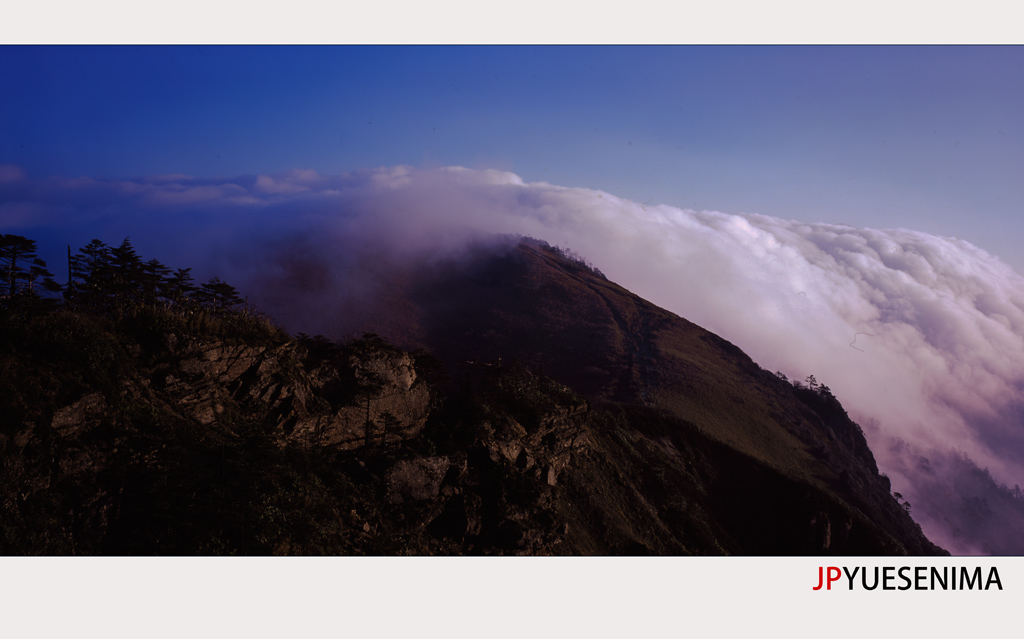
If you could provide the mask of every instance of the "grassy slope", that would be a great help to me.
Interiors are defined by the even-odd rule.
[[[704,437],[745,459],[763,464],[768,474],[792,486],[802,486],[821,498],[845,504],[853,519],[864,524],[874,519],[912,539],[914,547],[925,550],[929,547],[912,522],[899,511],[856,425],[849,421],[840,405],[814,407],[816,399],[799,396],[799,391],[758,366],[735,345],[636,296],[590,270],[536,243],[524,242],[511,248],[483,249],[468,259],[436,267],[403,293],[416,302],[416,312],[408,317],[423,338],[410,346],[427,346],[454,368],[464,360],[518,359],[539,369],[594,400],[622,402],[663,409],[695,431],[697,439],[684,445],[701,445]],[[620,444],[608,443],[610,459],[623,452],[614,448]],[[603,473],[595,473],[590,479],[599,484]]]

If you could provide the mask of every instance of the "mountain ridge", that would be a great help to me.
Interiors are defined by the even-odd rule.
[[[204,307],[179,296],[179,304],[138,301],[124,291],[132,279],[121,276],[114,294],[99,285],[89,290],[95,307],[59,308],[8,298],[0,306],[0,452],[5,490],[0,496],[0,553],[15,554],[940,554],[889,491],[859,430],[825,386],[790,384],[756,365],[734,345],[626,291],[575,256],[536,240],[504,240],[474,246],[456,258],[415,264],[384,291],[382,334],[419,350],[403,351],[374,334],[347,343],[303,335],[294,339],[262,317],[212,298]]]
[[[581,259],[537,239],[506,237],[477,243],[458,256],[415,265],[416,275],[397,278],[405,289],[388,291],[389,308],[411,308],[410,323],[387,335],[407,347],[428,348],[454,367],[459,361],[517,359],[553,377],[593,401],[640,404],[664,410],[733,449],[766,464],[787,476],[860,504],[872,502],[890,518],[898,518],[887,478],[881,476],[862,432],[826,387],[794,385],[761,368],[736,345],[625,290]]]

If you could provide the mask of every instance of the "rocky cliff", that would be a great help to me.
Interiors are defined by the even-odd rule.
[[[272,424],[272,431],[284,441],[332,446],[345,450],[361,447],[371,440],[389,443],[416,436],[425,424],[429,411],[429,392],[424,384],[418,383],[411,355],[379,344],[359,344],[358,351],[346,355],[343,361],[322,362],[310,369],[300,362],[295,342],[269,347],[229,346],[221,342],[195,344],[169,353],[170,357],[149,372],[151,387],[202,425],[211,425],[227,410],[247,409],[259,413]]]
[[[545,247],[528,246],[488,258],[488,276],[460,289],[465,296],[413,332],[432,338],[431,351],[402,352],[374,334],[347,343],[285,334],[260,318],[234,313],[143,307],[113,317],[67,310],[0,314],[0,553],[16,554],[939,554],[893,497],[858,429],[831,395],[787,383],[762,370],[733,345],[651,305]]]

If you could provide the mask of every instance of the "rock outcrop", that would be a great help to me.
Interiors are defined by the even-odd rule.
[[[335,447],[349,450],[376,443],[394,442],[419,435],[429,414],[430,396],[426,384],[418,383],[412,359],[407,353],[386,348],[348,357],[340,368],[336,362],[322,363],[312,371],[304,369],[295,343],[269,347],[235,346],[216,342],[191,345],[154,370],[154,387],[166,394],[168,400],[202,425],[213,425],[225,411],[243,409],[258,413],[271,422],[283,441]],[[346,383],[349,387],[339,402],[328,401],[324,396]],[[347,371],[352,380],[343,379]]]
[[[348,366],[355,376],[356,393],[352,403],[335,406],[326,414],[306,410],[293,412],[282,424],[282,429],[288,438],[295,441],[307,441],[349,450],[378,443],[384,445],[417,436],[424,426],[429,415],[430,395],[426,385],[418,384],[412,358],[406,353],[394,351],[379,351],[367,356],[349,355]],[[311,377],[312,389],[319,391],[340,383],[338,368],[321,366]]]

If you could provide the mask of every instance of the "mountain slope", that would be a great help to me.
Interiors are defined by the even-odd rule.
[[[419,265],[395,280],[401,285],[386,291],[388,318],[377,318],[374,327],[389,327],[385,336],[408,348],[427,348],[455,371],[463,361],[518,361],[555,378],[592,401],[654,408],[731,454],[739,466],[755,464],[761,471],[826,497],[870,519],[898,529],[909,552],[933,552],[933,548],[890,495],[889,482],[879,472],[861,432],[827,390],[797,387],[760,368],[735,345],[630,293],[581,261],[539,241],[506,241],[480,243],[459,257]]]
[[[341,345],[322,338],[292,338],[252,312],[136,301],[110,310],[0,302],[0,553],[19,554],[941,554],[891,495],[859,430],[832,395],[820,387],[796,387],[759,368],[735,346],[619,288],[582,262],[538,241],[483,243],[457,258],[414,264],[388,278],[370,328],[425,352],[405,353],[373,335]]]

